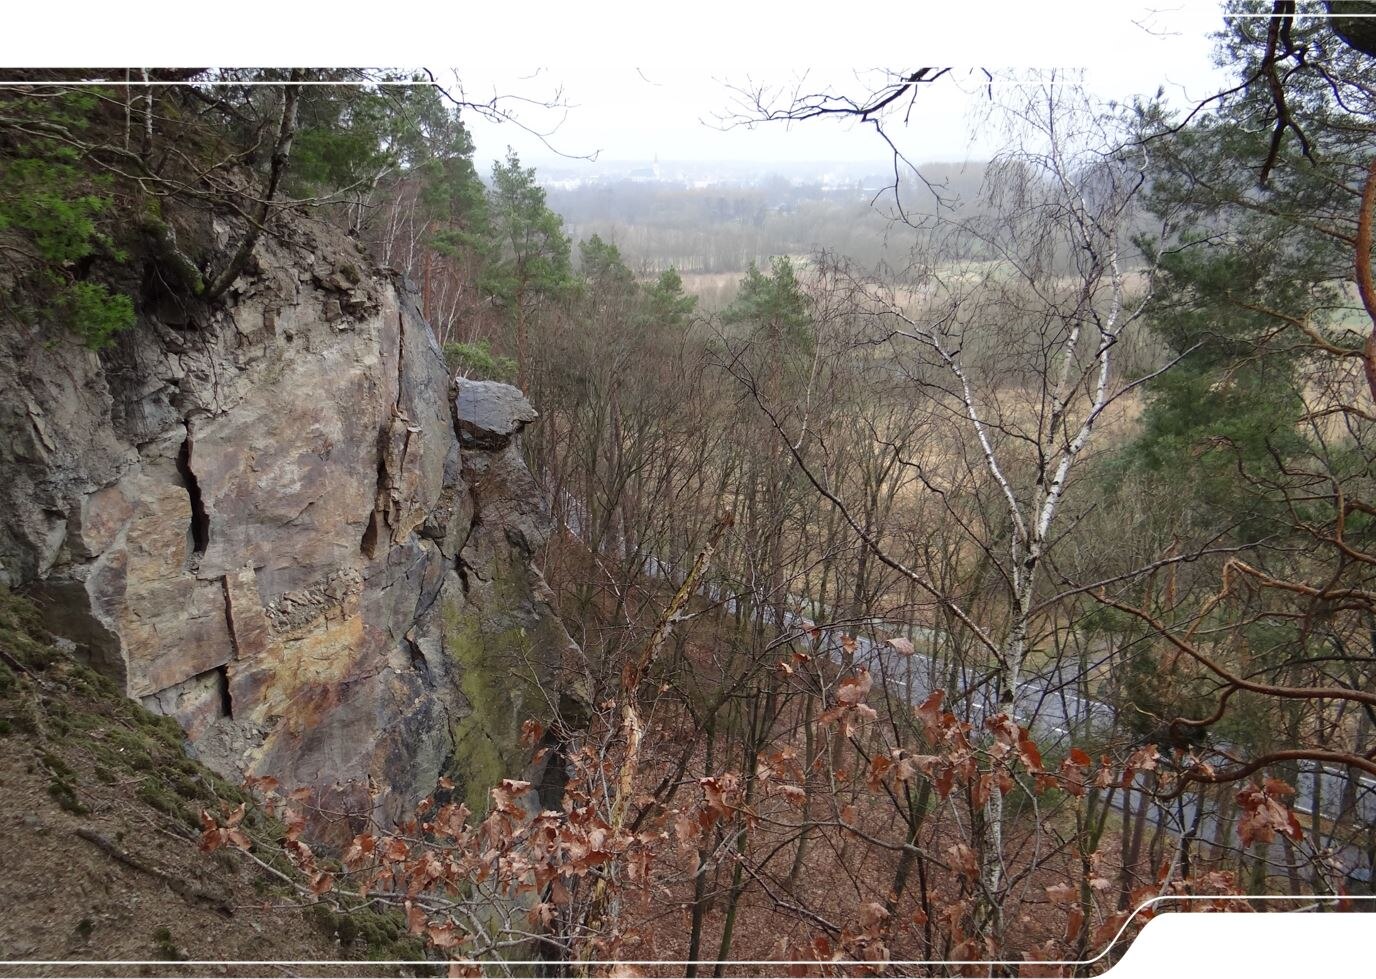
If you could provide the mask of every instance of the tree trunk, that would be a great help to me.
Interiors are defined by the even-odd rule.
[[[232,284],[249,257],[263,229],[289,161],[296,128],[299,85],[303,75],[302,69],[292,69],[289,83],[284,88],[283,105],[278,134],[271,160],[268,180],[255,216],[251,221],[243,239],[227,265],[205,288],[204,297],[207,301],[214,301]]]

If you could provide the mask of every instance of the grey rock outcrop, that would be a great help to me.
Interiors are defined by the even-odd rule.
[[[463,379],[458,382],[458,391],[455,406],[458,428],[463,444],[501,450],[527,424],[538,418],[538,413],[519,390],[512,386],[496,382]]]
[[[396,820],[448,773],[480,793],[486,780],[520,772],[514,731],[523,710],[537,716],[577,653],[531,560],[549,530],[542,500],[513,440],[536,413],[515,388],[463,382],[455,396],[438,345],[402,282],[371,266],[351,239],[303,218],[293,223],[291,242],[262,240],[248,269],[214,310],[148,311],[101,356],[4,313],[0,341],[0,577],[41,601],[53,631],[79,642],[83,654],[151,708],[179,718],[198,757],[227,775],[272,774],[285,786],[310,786],[324,808]]]

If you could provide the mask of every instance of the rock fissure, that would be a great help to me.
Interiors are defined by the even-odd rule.
[[[418,643],[414,641],[410,633],[402,638],[410,657],[410,664],[413,670],[423,675],[428,682],[430,678],[430,671],[423,652]]]
[[[198,480],[191,463],[193,443],[189,421],[185,437],[178,452],[176,466],[189,500],[191,514],[188,531],[188,538],[191,544],[190,559],[193,564],[197,563],[197,558],[205,552],[209,544],[210,530],[210,519],[205,507]]]
[[[469,569],[463,560],[461,556],[455,558],[455,571],[458,577],[464,595],[467,596],[471,590],[471,584],[468,574]]]
[[[224,719],[233,719],[233,704],[229,684],[227,666],[222,666],[215,670],[220,703],[220,717]]]

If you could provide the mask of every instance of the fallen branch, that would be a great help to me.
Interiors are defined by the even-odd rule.
[[[180,896],[188,900],[200,902],[209,906],[226,917],[233,917],[233,906],[224,898],[198,889],[169,873],[146,863],[121,848],[104,836],[85,827],[75,829],[76,835],[88,841],[117,861],[132,869],[160,880]]]

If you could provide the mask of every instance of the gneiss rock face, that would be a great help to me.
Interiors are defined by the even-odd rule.
[[[403,286],[369,265],[349,238],[301,220],[292,245],[262,241],[252,267],[215,310],[184,316],[147,315],[101,356],[18,322],[4,323],[0,338],[0,575],[43,602],[53,631],[76,640],[90,659],[151,708],[179,718],[198,756],[226,775],[272,774],[288,787],[311,786],[325,807],[393,819],[403,814],[447,772],[481,793],[484,779],[520,773],[519,710],[538,716],[576,650],[550,608],[548,591],[530,559],[549,531],[542,501],[513,441],[535,412],[513,387],[462,382],[455,400],[437,343]]]

